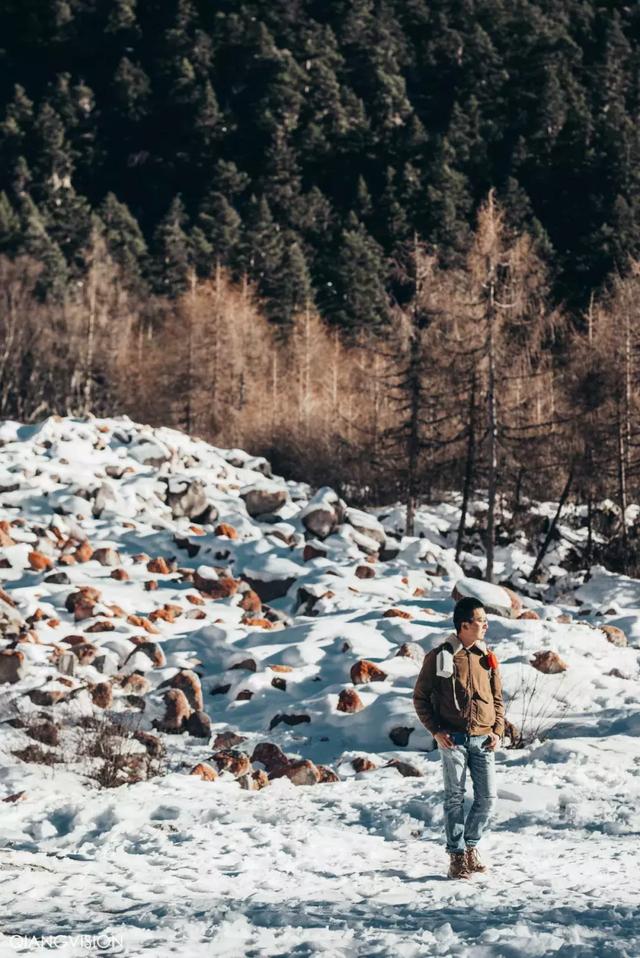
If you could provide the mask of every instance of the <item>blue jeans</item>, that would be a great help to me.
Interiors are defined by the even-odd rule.
[[[464,851],[465,847],[475,847],[486,829],[496,801],[495,765],[494,753],[483,748],[486,736],[470,736],[465,733],[450,733],[456,747],[449,749],[440,749],[445,790],[444,799],[446,846],[448,853]],[[473,802],[465,822],[464,809],[465,786],[467,767],[473,783]]]

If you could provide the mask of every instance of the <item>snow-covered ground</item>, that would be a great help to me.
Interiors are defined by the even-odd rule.
[[[376,517],[345,506],[334,493],[271,477],[268,464],[239,450],[219,450],[170,430],[137,426],[127,420],[49,420],[36,426],[0,425],[0,665],[3,694],[0,707],[1,891],[4,904],[0,954],[127,955],[330,956],[640,956],[638,845],[640,823],[640,582],[593,568],[589,577],[564,570],[564,550],[582,534],[577,522],[566,526],[546,562],[547,584],[524,597],[525,619],[517,599],[497,588],[487,599],[503,614],[490,616],[489,642],[501,661],[509,721],[534,735],[524,748],[497,752],[500,800],[494,828],[481,845],[492,871],[467,883],[446,880],[439,757],[413,713],[411,694],[423,654],[450,633],[454,586],[462,593],[488,589],[463,572],[483,563],[477,549],[455,562],[456,499],[418,513],[417,538],[402,537],[402,510],[376,510]],[[95,718],[131,729],[118,788],[98,787],[102,752],[88,750]],[[499,574],[519,587],[534,564],[534,549],[518,535],[498,550]],[[168,698],[187,707],[181,732],[168,733]],[[563,670],[544,674],[529,664],[535,655]],[[553,503],[535,506],[540,516],[553,516]],[[165,757],[148,758],[156,743],[165,747]],[[190,772],[211,768],[212,782]],[[145,780],[146,763],[159,774]]]

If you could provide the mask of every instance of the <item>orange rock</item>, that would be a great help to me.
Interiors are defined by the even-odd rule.
[[[64,637],[61,641],[72,646],[73,647],[86,644],[86,640],[84,636],[78,635],[71,635]]]
[[[78,660],[80,665],[88,665],[93,662],[98,652],[98,648],[94,644],[86,642],[76,643],[72,644],[72,649]]]
[[[190,525],[189,527],[189,531],[191,531],[194,535],[201,536],[205,534],[204,530],[199,526],[195,525]]]
[[[20,634],[17,640],[18,643],[25,644],[42,644],[40,638],[35,630],[32,629],[27,631]]]
[[[25,661],[25,657],[24,653],[18,650],[5,650],[0,653],[0,683],[9,683],[14,684],[20,680],[21,676],[21,669]]]
[[[186,599],[192,604],[198,606],[203,606],[205,603],[204,599],[200,596],[191,594],[187,594]]]
[[[56,618],[52,618],[47,621],[47,626],[51,628],[56,628],[60,626],[60,620]]]
[[[149,619],[154,622],[160,620],[167,622],[171,624],[175,622],[176,617],[176,613],[165,608],[153,610],[149,615]]]
[[[223,599],[235,594],[238,590],[239,582],[231,577],[225,576],[218,579],[205,579],[196,572],[194,575],[194,586],[209,597],[213,599]]]
[[[207,713],[203,710],[192,711],[192,713],[187,720],[186,725],[187,732],[193,737],[210,740],[211,734],[211,721]]]
[[[238,532],[233,526],[225,523],[221,523],[216,526],[214,530],[214,535],[221,537],[225,537],[231,540],[238,540]]]
[[[191,670],[184,669],[180,671],[170,679],[170,687],[180,689],[185,695],[191,708],[195,711],[202,711],[204,707],[202,689],[200,680],[197,674]]]
[[[425,652],[419,644],[411,642],[404,642],[398,649],[396,653],[396,657],[405,657],[413,659],[417,664],[422,665],[425,656]]]
[[[90,603],[81,603],[76,606],[74,612],[74,620],[77,622],[83,621],[93,616],[94,605]]]
[[[239,735],[238,733],[228,730],[217,734],[213,743],[213,749],[220,750],[233,747],[246,741],[246,736]]]
[[[73,556],[74,560],[79,563],[83,563],[91,560],[93,553],[93,548],[87,539],[74,551]]]
[[[0,525],[0,548],[8,548],[15,545],[15,542],[9,533],[9,523],[4,519]]]
[[[253,618],[249,616],[244,616],[242,620],[242,624],[246,625],[251,628],[256,628],[271,629],[273,624],[270,621],[263,618]]]
[[[261,789],[269,785],[269,778],[266,772],[262,770],[256,770],[251,773],[251,778],[255,785],[256,790]]]
[[[609,625],[604,625],[599,627],[601,631],[605,633],[608,641],[615,646],[620,647],[626,647],[628,643],[626,635],[620,628]]]
[[[46,689],[34,689],[26,694],[35,705],[45,707],[54,705],[66,699],[68,693],[64,691],[56,689],[44,690]],[[61,676],[57,679],[60,683]]]
[[[4,589],[0,588],[0,599],[5,603],[14,609],[16,607],[16,603],[8,593]]]
[[[548,674],[554,674],[566,671],[569,667],[560,657],[556,652],[549,650],[534,652],[534,656],[530,663],[534,668],[543,673]]]
[[[247,754],[238,750],[232,749],[223,749],[213,754],[211,758],[216,764],[219,771],[230,771],[236,778],[251,772],[251,762]]]
[[[350,674],[351,680],[354,685],[386,680],[387,674],[373,663],[367,660],[359,660],[351,667]]]
[[[415,597],[422,597],[426,595],[425,589],[421,587],[418,587],[414,590],[413,595]]]
[[[164,694],[165,714],[163,718],[160,722],[154,722],[154,726],[162,731],[174,734],[183,731],[186,722],[191,713],[191,709],[187,699],[183,692],[179,689],[171,689]]]
[[[144,585],[145,591],[156,591],[158,588],[158,584],[155,579],[151,579],[146,581]]]
[[[207,763],[199,763],[193,768],[189,774],[200,778],[205,781],[214,781],[219,777],[217,772]]]
[[[123,691],[143,696],[149,692],[151,688],[151,683],[144,676],[134,672],[127,676],[123,676],[119,681]]]
[[[158,557],[151,560],[147,563],[147,570],[152,573],[157,574],[164,574],[162,575],[170,574],[171,570],[163,557]]]
[[[362,702],[355,689],[343,689],[339,695],[337,706],[337,710],[346,713],[354,713],[363,709],[364,705]]]
[[[529,609],[525,609],[523,612],[518,615],[518,620],[539,620],[540,618],[539,614],[533,610]]]
[[[306,562],[310,561],[316,558],[326,557],[327,553],[326,550],[320,549],[309,543],[304,545],[303,554],[303,561]]]
[[[115,626],[113,622],[109,620],[98,620],[86,629],[86,633],[94,633],[115,631]]]
[[[136,646],[127,657],[124,664],[135,654],[142,651],[151,661],[154,667],[159,668],[163,668],[166,664],[166,658],[164,652],[159,644],[155,642],[150,642],[140,637],[135,637],[134,641]]]
[[[240,608],[247,612],[262,612],[262,603],[257,593],[253,590],[250,589],[243,594],[240,604]]]
[[[289,764],[289,759],[283,751],[275,744],[268,742],[262,742],[255,746],[254,750],[251,756],[251,762],[258,762],[264,766],[269,773],[278,768],[283,767]]]
[[[111,547],[102,547],[95,550],[93,553],[92,559],[100,564],[101,566],[114,567],[121,565],[121,559],[117,550]]]
[[[75,565],[77,561],[74,555],[70,554],[66,554],[61,556],[58,563],[66,566],[70,566]]]
[[[401,618],[409,620],[413,617],[411,613],[396,608],[392,608],[385,611],[383,615],[384,618],[395,618],[393,617]]]
[[[35,550],[28,553],[28,560],[32,569],[39,572],[47,570],[51,568],[53,564],[53,560],[49,557],[38,551]]]
[[[330,767],[323,765],[317,765],[316,767],[319,774],[319,783],[335,783],[340,781],[339,777]]]
[[[178,618],[184,611],[183,607],[175,603],[165,603],[163,607],[166,610],[174,613]]]
[[[270,775],[271,780],[278,778],[286,777],[295,785],[314,785],[321,781],[321,775],[314,763],[309,760],[301,760],[291,762],[274,770]]]
[[[129,575],[125,569],[120,567],[113,570],[110,575],[111,578],[118,581],[126,581],[129,579]]]
[[[244,670],[254,672],[256,672],[257,668],[257,664],[255,659],[250,657],[237,662],[229,667],[229,670]]]
[[[113,700],[113,693],[111,684],[107,682],[101,682],[94,686],[91,691],[92,702],[99,708],[106,709],[111,707]]]
[[[99,590],[93,587],[85,586],[76,591],[69,594],[65,602],[66,611],[73,612],[78,604],[94,604],[100,601],[101,595]]]
[[[285,665],[272,664],[267,667],[271,670],[275,672],[284,673],[293,672],[293,667]]]
[[[145,617],[132,614],[127,617],[127,623],[143,629],[150,634],[160,634],[160,631]]]
[[[379,767],[370,759],[363,757],[357,757],[352,760],[351,764],[354,770],[358,773],[375,770]]]

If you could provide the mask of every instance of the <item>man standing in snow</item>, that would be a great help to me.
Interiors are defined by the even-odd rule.
[[[440,750],[443,771],[446,848],[450,856],[449,878],[469,879],[473,872],[487,871],[479,858],[476,847],[489,822],[496,798],[494,752],[504,729],[504,710],[498,662],[493,652],[488,650],[484,638],[488,625],[485,608],[478,599],[462,598],[456,604],[453,617],[456,633],[427,654],[414,689],[413,701],[419,719],[432,734]],[[464,810],[465,781],[468,768],[473,784],[473,803],[465,821]]]

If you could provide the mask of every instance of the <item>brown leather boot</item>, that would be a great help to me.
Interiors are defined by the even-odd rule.
[[[454,852],[450,854],[450,865],[448,873],[448,877],[452,879],[469,879],[471,874],[467,867],[466,860],[466,852]]]
[[[478,853],[475,847],[467,847],[465,854],[465,860],[466,868],[469,873],[478,872],[482,873],[488,871],[487,866],[483,864],[479,857]]]

